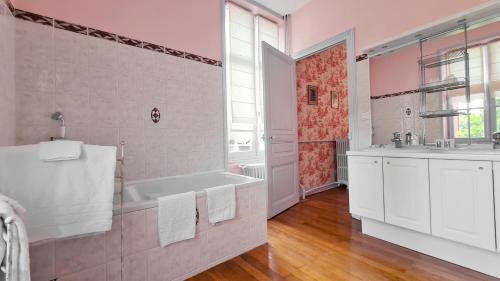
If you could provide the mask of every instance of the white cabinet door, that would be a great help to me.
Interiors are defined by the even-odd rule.
[[[350,211],[352,214],[377,220],[384,221],[383,183],[382,164],[382,157],[348,156],[349,186],[349,197]]]
[[[428,159],[392,158],[384,158],[383,163],[384,184],[385,222],[406,228],[430,234],[430,216]]]
[[[489,250],[496,251],[493,193],[492,162],[483,161],[436,160],[435,160],[429,160],[430,182],[431,210],[432,234],[436,236]]]
[[[494,162],[494,185],[495,203],[496,217],[496,221],[497,247],[497,251],[500,252],[500,162]]]

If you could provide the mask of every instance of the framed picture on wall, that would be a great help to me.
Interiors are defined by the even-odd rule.
[[[317,105],[318,103],[318,93],[317,86],[309,85],[307,86],[308,100],[308,104],[311,105]]]
[[[333,91],[329,92],[331,93],[331,104],[332,108],[338,109],[339,107],[339,96],[337,91]]]

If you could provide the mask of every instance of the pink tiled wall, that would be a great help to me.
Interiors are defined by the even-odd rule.
[[[10,12],[9,10],[2,0],[0,0],[0,60],[1,64],[0,71],[0,127],[1,131],[0,136],[0,146],[14,145],[15,141],[15,94],[14,71],[14,18],[10,16]]]
[[[224,168],[222,68],[109,41],[20,20],[16,20],[15,40],[16,46],[15,63],[16,67],[17,121],[16,144],[28,144],[46,140],[57,133],[57,123],[49,118],[53,111],[62,111],[65,116],[67,138],[81,140],[87,143],[103,145],[118,145],[121,140],[126,141],[126,161],[125,172],[127,180],[176,175]],[[159,123],[153,123],[150,117],[151,111],[155,107],[160,110],[161,118]]]
[[[30,246],[32,281],[48,281],[56,278],[60,281],[90,280],[95,281],[119,281],[121,276],[121,231],[123,230],[123,281],[154,281],[183,280],[226,260],[243,253],[266,242],[267,238],[266,200],[267,196],[266,188],[262,183],[254,186],[237,189],[237,207],[236,218],[213,226],[208,223],[206,204],[206,197],[197,197],[197,207],[200,215],[195,238],[170,245],[164,248],[160,247],[157,226],[157,208],[148,209],[126,213],[123,218],[123,229],[121,226],[121,216],[114,216],[112,230],[103,234],[56,241]]]

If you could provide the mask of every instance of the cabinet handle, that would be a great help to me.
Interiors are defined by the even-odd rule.
[[[385,163],[389,165],[391,163],[388,161]]]
[[[484,167],[480,166],[479,169],[480,170],[484,170]]]
[[[376,164],[379,162],[376,160],[373,162]]]

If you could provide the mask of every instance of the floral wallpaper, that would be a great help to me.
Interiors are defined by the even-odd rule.
[[[340,44],[322,52],[298,61],[296,66],[297,78],[298,120],[299,154],[299,163],[300,183],[307,189],[324,185],[335,181],[335,140],[348,137],[348,111],[346,49],[345,44]],[[318,86],[318,105],[308,105],[307,85]],[[332,108],[331,101],[331,91],[338,93],[339,99],[338,108]]]

